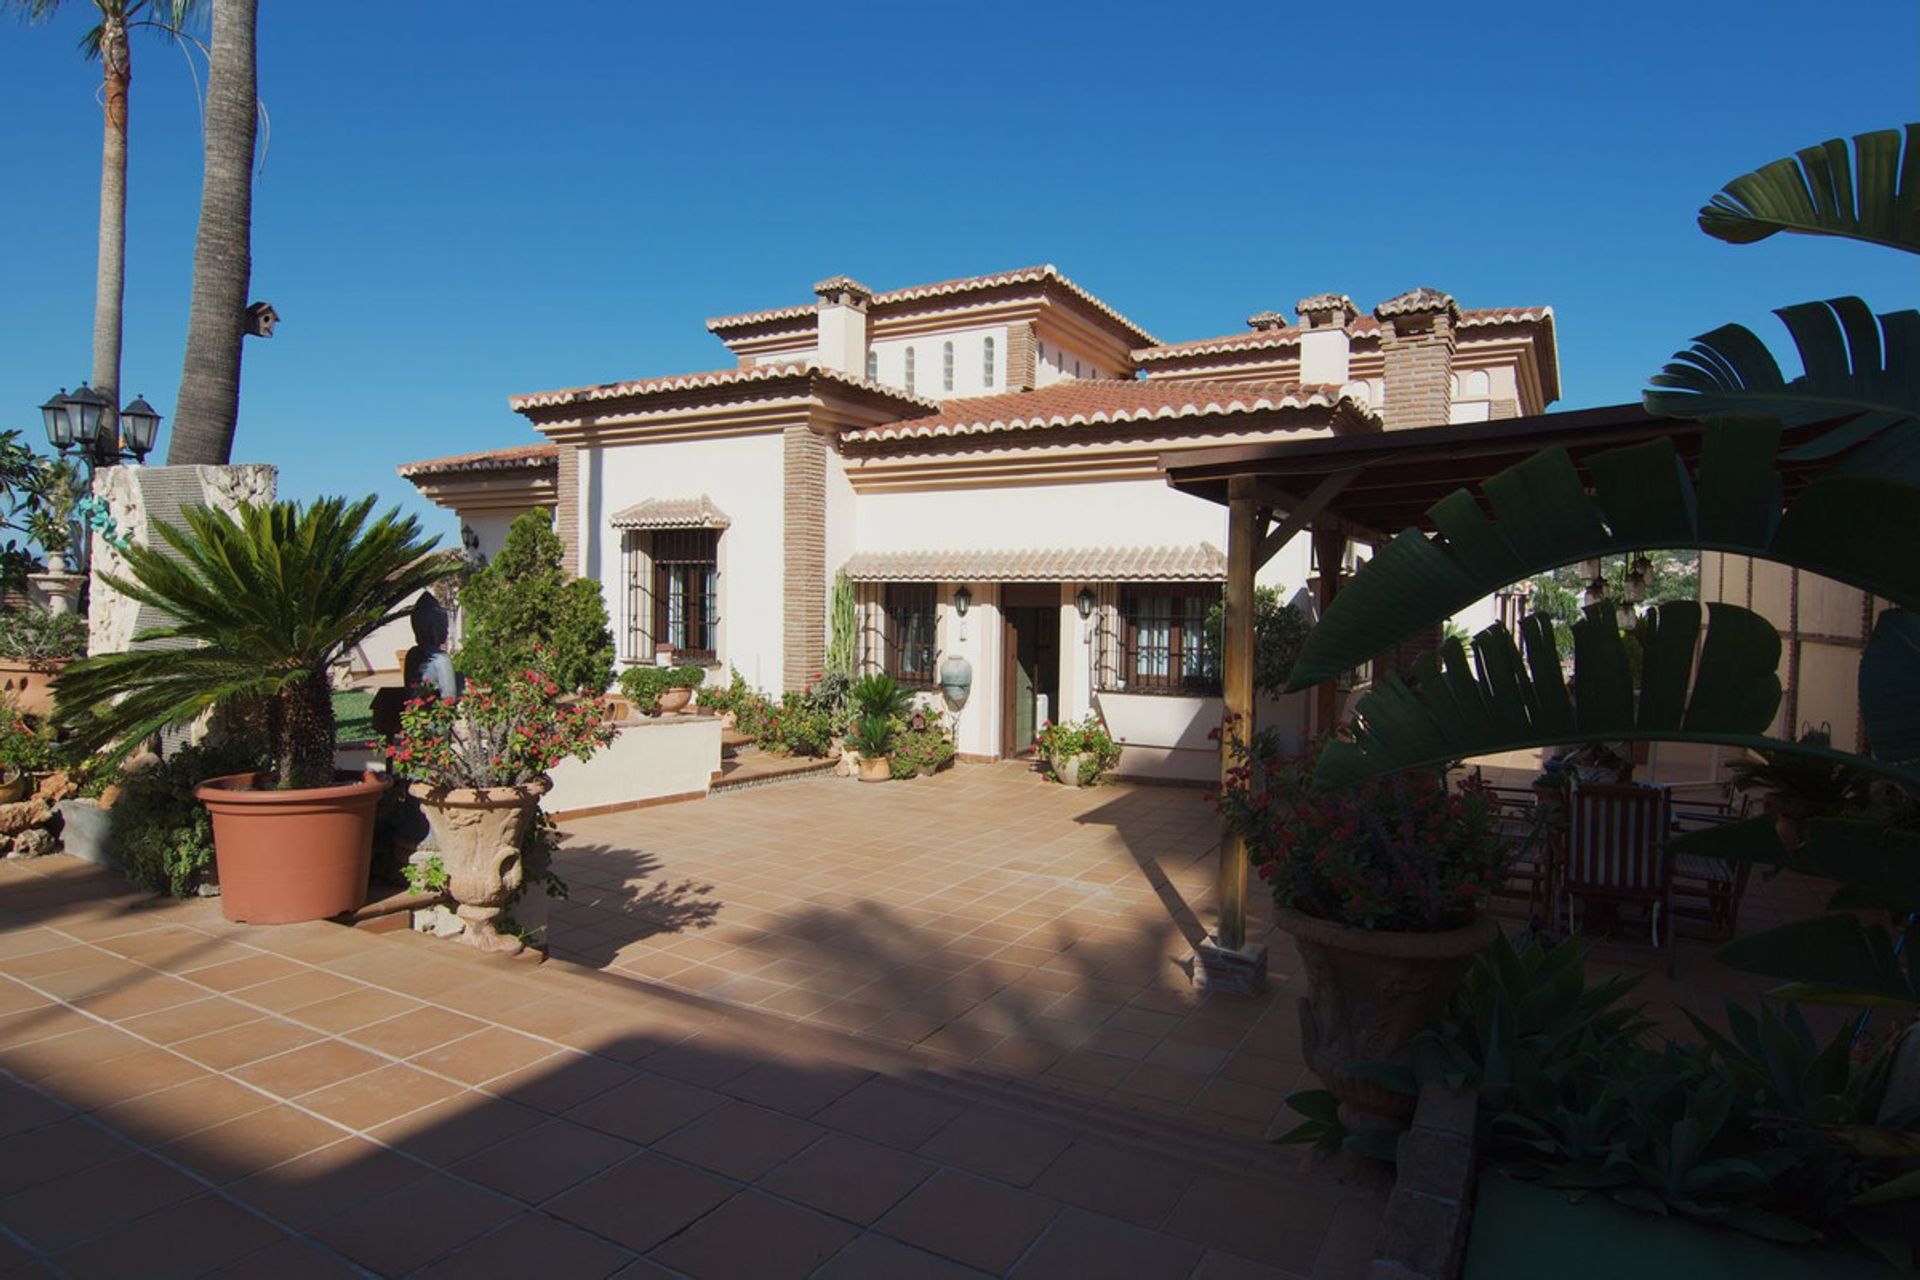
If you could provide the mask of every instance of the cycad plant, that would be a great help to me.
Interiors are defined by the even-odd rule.
[[[385,623],[404,615],[414,596],[453,568],[421,534],[416,520],[393,509],[369,523],[372,496],[356,502],[324,497],[305,507],[289,502],[240,506],[233,514],[197,506],[184,513],[185,527],[156,526],[168,549],[134,545],[124,552],[132,578],[107,578],[118,591],[171,617],[172,624],[143,630],[136,639],[162,645],[82,659],[63,671],[56,683],[56,720],[72,733],[76,749],[117,761],[157,731],[237,700],[256,699],[267,704],[279,788],[325,787],[334,781],[335,724],[328,669],[345,651]]]

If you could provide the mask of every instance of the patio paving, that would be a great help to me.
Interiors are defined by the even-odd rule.
[[[928,1053],[555,962],[534,967],[415,935],[316,924],[253,929],[224,922],[215,902],[150,900],[89,865],[58,857],[0,864],[0,1275],[477,1276],[889,1277],[1341,1278],[1363,1275],[1379,1220],[1379,1190],[1304,1171],[1276,1148],[1014,1081],[960,1078]],[[713,821],[796,806],[805,782],[683,808]],[[1179,827],[1185,801],[1154,794],[1141,804]],[[942,790],[898,788],[902,812]]]
[[[1261,999],[1197,993],[1190,983],[1191,945],[1211,931],[1218,819],[1197,789],[1120,784],[1075,790],[1052,784],[1021,763],[961,766],[935,777],[871,786],[829,777],[570,822],[556,866],[573,890],[553,911],[552,953],[589,966],[903,1048],[959,1079],[1012,1079],[1241,1138],[1271,1138],[1294,1124],[1283,1097],[1310,1084],[1301,1051],[1297,1007],[1305,983],[1290,939],[1270,927],[1270,903],[1256,891],[1248,933],[1270,946],[1270,988]],[[1768,984],[1726,971],[1700,942],[1681,940],[1676,978],[1668,979],[1641,949],[1601,945],[1593,952],[1594,969],[1642,972],[1659,1020],[1676,1032],[1688,1031],[1681,1008],[1717,1017],[1724,994],[1755,995]],[[1819,886],[1787,876],[1766,884],[1757,879],[1741,915],[1746,930],[1809,914],[1820,902]]]

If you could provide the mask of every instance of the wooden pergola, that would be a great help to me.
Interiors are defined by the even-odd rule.
[[[1253,606],[1255,573],[1297,535],[1311,536],[1319,566],[1319,606],[1324,613],[1340,586],[1339,565],[1348,540],[1378,547],[1408,527],[1432,532],[1428,508],[1458,489],[1476,491],[1482,482],[1551,445],[1566,449],[1583,479],[1596,452],[1668,437],[1690,469],[1697,465],[1706,427],[1702,422],[1654,416],[1637,403],[1493,421],[1320,437],[1279,443],[1190,450],[1162,455],[1161,467],[1172,487],[1227,506],[1229,514],[1222,679],[1227,716],[1249,717],[1253,706]],[[1219,951],[1245,953],[1248,852],[1239,837],[1223,829],[1218,876],[1219,922],[1213,945]],[[1337,706],[1336,688],[1329,680],[1316,688],[1318,724],[1332,724]],[[1795,481],[1827,464],[1782,462],[1791,489]]]

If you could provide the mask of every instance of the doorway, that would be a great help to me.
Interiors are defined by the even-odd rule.
[[[1010,757],[1027,754],[1042,720],[1059,718],[1059,646],[1060,612],[1057,586],[1005,588],[1003,608],[1004,627],[1003,730],[1002,754]]]

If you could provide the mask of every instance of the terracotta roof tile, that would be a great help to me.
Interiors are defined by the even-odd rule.
[[[1285,348],[1297,344],[1301,329],[1297,326],[1285,326],[1135,349],[1131,355],[1137,363],[1150,363],[1193,356],[1252,350]],[[1460,328],[1552,320],[1552,307],[1469,309],[1460,311]],[[1371,336],[1379,331],[1382,322],[1372,316],[1361,316],[1351,323],[1350,332],[1357,336]]]
[[[1003,550],[987,549],[931,550],[856,553],[844,567],[851,581],[1224,581],[1227,570],[1226,556],[1212,543],[1181,546],[1076,548]]]
[[[510,396],[508,405],[516,412],[583,401],[590,402],[680,391],[729,388],[810,373],[814,377],[885,395],[906,404],[934,408],[937,402],[876,382],[820,367],[811,361],[790,361],[755,366],[664,376]]]
[[[1313,408],[1336,410],[1345,402],[1349,412],[1369,416],[1367,410],[1342,396],[1340,387],[1266,383],[1162,382],[1070,379],[1036,390],[947,400],[936,413],[893,423],[844,431],[841,439],[854,442],[879,442],[888,440],[1236,415],[1265,411]]]
[[[399,475],[406,478],[452,472],[521,469],[534,469],[554,464],[557,456],[557,447],[549,442],[440,457],[402,464],[397,469]]]
[[[696,498],[666,499],[651,499],[623,509],[609,519],[610,526],[617,529],[662,529],[666,528],[695,529],[724,529],[730,527],[730,519],[713,502],[707,494],[703,493]]]
[[[1149,346],[1157,341],[1142,328],[1066,277],[1051,263],[999,273],[959,278],[871,294],[871,305],[875,307],[960,294],[1013,285],[1052,282],[1124,328],[1133,339]],[[816,312],[813,303],[710,318],[705,324],[709,331],[718,332],[782,320],[798,319]]]

